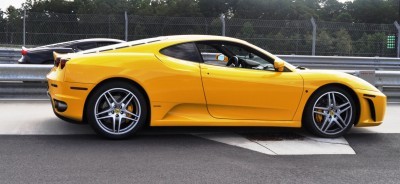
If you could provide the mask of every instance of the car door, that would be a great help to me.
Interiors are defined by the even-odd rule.
[[[287,72],[277,72],[270,66],[267,56],[263,55],[247,46],[234,43],[220,42],[204,42],[197,44],[204,62],[200,64],[203,86],[208,110],[211,115],[216,118],[234,119],[241,120],[277,120],[279,121],[292,120],[297,108],[302,95],[303,87],[303,80],[301,76],[295,72],[285,71]],[[218,64],[218,60],[211,61],[210,52],[224,52],[224,55],[234,55],[245,59],[249,56],[253,58],[252,62],[261,63],[267,68],[262,68],[256,65],[248,66],[246,68],[226,66],[226,63]],[[245,51],[247,56],[238,54],[234,51],[230,51],[229,46],[235,47],[240,52]],[[211,43],[221,46],[219,50],[212,50]],[[204,49],[209,45],[209,49]]]
[[[159,102],[163,102],[178,105],[177,108],[185,107],[190,108],[201,106],[206,111],[204,94],[201,79],[199,64],[201,59],[195,44],[190,42],[188,43],[182,43],[170,46],[162,49],[156,55],[162,62],[165,67],[158,73],[154,71],[153,75],[158,75],[163,77],[158,77],[156,81],[158,87],[153,90],[150,89],[154,95],[153,100]]]

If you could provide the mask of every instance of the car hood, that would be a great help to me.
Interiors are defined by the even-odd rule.
[[[317,83],[320,85],[324,83],[328,84],[331,83],[338,83],[343,84],[351,88],[355,89],[359,89],[373,91],[379,91],[377,88],[368,82],[356,76],[343,72],[331,70],[316,70],[308,69],[306,70],[297,70],[298,73],[303,77],[305,84],[313,85],[313,83]]]

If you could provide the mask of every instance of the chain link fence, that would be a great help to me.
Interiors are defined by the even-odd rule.
[[[0,21],[0,45],[9,45],[13,46],[18,45],[22,45],[23,41],[23,29],[22,31],[23,25],[23,20],[22,18],[20,19],[16,19],[8,21],[8,22],[3,19],[4,20]]]
[[[387,38],[388,36],[397,34],[397,30],[394,24],[374,24],[346,23],[324,22],[316,22],[317,28],[316,53],[323,53],[322,55],[368,56],[378,56],[397,57],[397,51],[395,48],[387,49]]]
[[[161,17],[145,16],[129,15],[128,18],[128,40],[133,40],[158,36],[171,35],[194,34],[219,35],[221,35],[221,21],[217,18],[191,17]]]
[[[362,56],[397,57],[397,48],[387,48],[387,36],[396,35],[398,31],[394,24],[370,24],[329,22],[317,21],[315,28],[310,20],[267,20],[212,17],[164,17],[129,15],[120,14],[112,15],[72,14],[43,13],[27,12],[24,21],[24,17],[6,22],[0,22],[0,45],[23,45],[23,29],[25,25],[25,44],[29,46],[41,45],[86,38],[111,38],[132,40],[167,35],[196,34],[219,35],[225,34],[227,36],[234,37],[248,41],[275,54],[313,55],[313,43],[315,38],[315,55]],[[313,28],[317,29],[313,36]]]
[[[281,54],[311,55],[312,51],[312,26],[310,20],[297,20],[293,21],[283,20],[260,20],[238,19],[226,19],[226,36],[234,37],[242,39],[254,44],[267,50],[272,53]]]

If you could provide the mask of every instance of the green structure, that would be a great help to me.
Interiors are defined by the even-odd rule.
[[[387,48],[390,49],[395,49],[396,47],[396,36],[394,35],[389,35],[391,36],[387,36]]]

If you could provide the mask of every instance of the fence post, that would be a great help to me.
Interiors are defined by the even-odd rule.
[[[24,10],[23,19],[23,46],[25,46],[26,42],[26,10]]]
[[[395,20],[394,24],[397,30],[397,44],[396,42],[397,46],[397,58],[399,58],[400,56],[400,26],[398,22],[396,21]]]
[[[311,23],[313,28],[312,37],[312,55],[315,56],[316,46],[316,28],[317,26],[313,17],[311,19]]]
[[[225,36],[225,16],[226,15],[222,14],[221,13],[220,18],[222,25],[222,36]]]
[[[128,41],[128,18],[127,11],[125,11],[125,41]]]
[[[111,16],[112,15],[108,15],[108,38],[110,38],[111,30],[111,24],[110,26],[111,22],[110,24],[111,20],[110,22]]]
[[[205,24],[205,30],[207,36],[208,34],[208,27],[207,18],[204,18]]]

